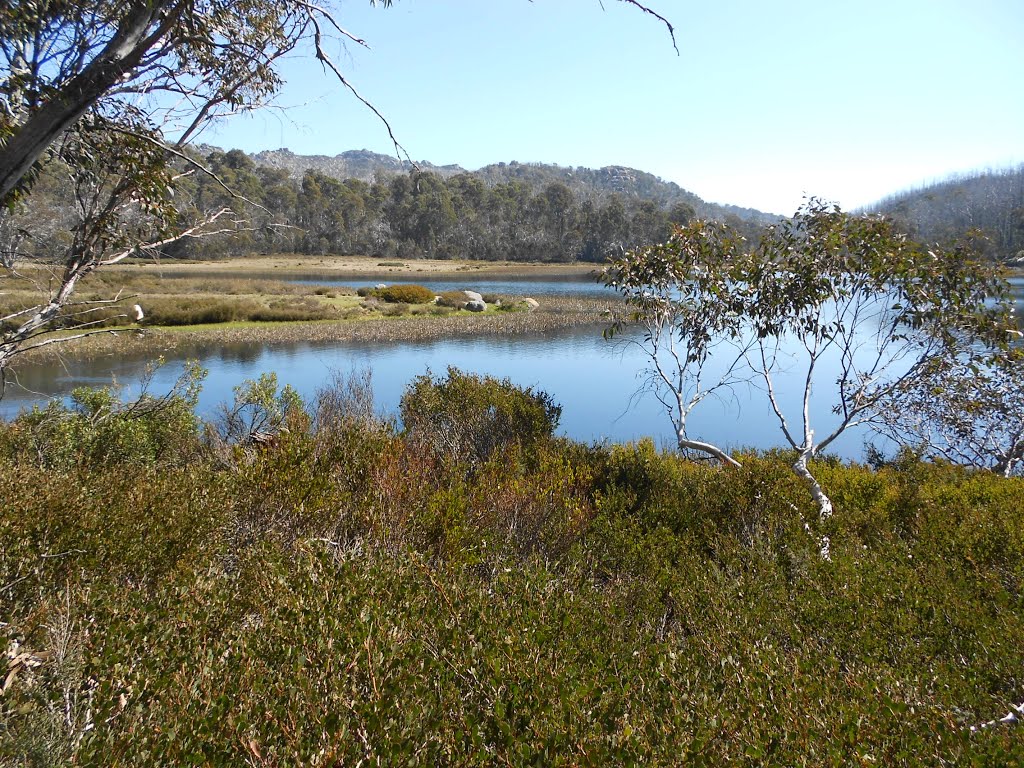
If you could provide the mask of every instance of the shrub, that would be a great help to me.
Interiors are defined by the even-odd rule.
[[[468,299],[462,291],[444,291],[438,297],[437,304],[441,306],[457,309],[462,309],[466,306]]]
[[[390,303],[419,304],[426,304],[434,301],[435,293],[430,289],[420,285],[411,284],[389,286],[377,290],[376,295],[383,300]]]
[[[248,314],[248,319],[253,321],[276,322],[321,320],[336,316],[331,307],[311,301],[294,303],[290,302],[275,302],[267,307],[253,310]]]
[[[497,311],[511,313],[528,312],[532,309],[531,305],[524,300],[504,302],[496,307]]]
[[[529,447],[552,436],[560,419],[561,407],[555,404],[547,393],[517,386],[509,380],[464,373],[450,366],[446,378],[435,380],[429,372],[413,380],[407,388],[400,402],[400,416],[409,439],[427,446],[433,452],[453,462],[463,461],[473,466],[483,463],[500,447],[514,444]]]
[[[54,400],[42,408],[36,407],[14,420],[5,448],[12,456],[33,457],[41,466],[65,468],[87,466],[177,464],[188,460],[196,453],[199,445],[199,423],[194,413],[200,387],[207,372],[195,363],[189,363],[169,393],[159,396],[151,395],[148,390],[152,376],[162,360],[148,370],[142,381],[140,397],[130,402],[123,402],[116,387],[80,387],[72,391],[69,404]]]
[[[1024,526],[1019,510],[1024,481],[909,460],[878,472],[823,462],[818,468],[844,513],[831,518],[832,561],[823,561],[800,519],[814,512],[784,453],[745,456],[742,470],[699,464],[644,444],[604,448],[542,438],[557,419],[549,418],[535,441],[510,440],[472,474],[398,438],[375,418],[367,377],[357,375],[319,392],[311,426],[294,417],[280,439],[231,469],[198,459],[181,468],[83,465],[66,472],[14,464],[0,457],[0,632],[7,650],[0,708],[0,765],[356,765],[802,765],[1024,765],[1024,743],[1017,728],[999,726],[972,734],[967,727],[1000,716],[1020,699]],[[503,382],[449,372],[447,379],[421,381],[423,400],[447,386],[446,399],[471,412],[525,399],[523,391]],[[279,409],[282,392],[267,379],[242,388],[241,399]],[[81,396],[81,408],[103,410],[105,399]]]
[[[198,297],[194,298],[182,296],[171,299],[160,299],[147,301],[145,309],[146,313],[144,325],[176,326],[233,322],[244,318],[252,311],[256,310],[258,306],[254,301],[246,299],[219,299]]]
[[[231,407],[224,404],[215,424],[209,425],[207,435],[217,449],[233,446],[249,447],[272,442],[279,433],[287,429],[289,422],[305,415],[301,398],[291,385],[286,385],[279,390],[276,373],[265,373],[255,380],[249,379],[234,388],[234,401]]]

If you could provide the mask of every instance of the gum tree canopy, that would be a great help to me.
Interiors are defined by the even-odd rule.
[[[795,459],[792,470],[808,485],[823,521],[832,514],[832,503],[809,464],[846,431],[864,424],[921,450],[934,450],[942,436],[942,455],[962,458],[991,452],[991,459],[974,458],[969,462],[1011,472],[1024,454],[1021,420],[1009,418],[1017,402],[1006,397],[1019,390],[1024,371],[1006,345],[1017,333],[1005,283],[997,264],[978,259],[969,247],[928,248],[908,239],[883,218],[852,215],[813,199],[790,218],[766,230],[752,249],[724,225],[700,221],[678,228],[667,243],[627,253],[606,268],[603,279],[625,297],[630,315],[611,330],[630,324],[640,329],[629,338],[645,352],[648,384],[671,415],[680,450],[703,452],[734,466],[737,461],[719,447],[687,434],[688,416],[706,398],[743,382],[759,386]],[[949,370],[974,372],[972,386],[951,386]],[[823,402],[834,418],[821,419]],[[995,421],[981,434],[984,418]],[[957,421],[941,413],[962,414]]]
[[[180,177],[202,168],[183,148],[212,120],[263,106],[282,84],[275,67],[282,55],[303,49],[334,71],[343,85],[350,87],[323,50],[325,36],[363,43],[340,27],[327,9],[303,0],[17,0],[0,6],[0,280],[33,298],[0,307],[0,382],[15,355],[51,342],[75,337],[49,335],[58,327],[94,331],[105,308],[106,321],[119,300],[76,302],[71,298],[80,280],[98,268],[140,253],[154,252],[172,241],[222,230],[232,213],[227,209],[193,212],[188,225],[180,224],[173,193]],[[32,185],[45,179],[60,191],[63,207],[55,216],[30,210]],[[46,251],[32,264],[36,244],[47,239]]]
[[[164,127],[174,120],[181,131],[177,144],[187,142],[207,121],[218,116],[260,107],[282,84],[274,66],[282,55],[307,45],[314,57],[325,59],[321,45],[325,31],[363,44],[337,24],[326,8],[300,0],[85,0],[16,0],[0,7],[0,64],[3,68],[0,84],[0,198],[6,202],[27,189],[33,166],[45,158],[59,140],[85,117],[106,128],[138,129]],[[380,0],[380,5],[391,6],[391,0]]]

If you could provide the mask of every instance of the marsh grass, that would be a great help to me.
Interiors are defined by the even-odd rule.
[[[264,343],[337,342],[386,343],[487,335],[508,336],[536,334],[562,328],[592,326],[597,329],[607,323],[615,302],[601,299],[566,297],[548,297],[534,312],[513,301],[478,314],[431,304],[417,305],[356,303],[356,297],[343,297],[335,301],[334,312],[319,319],[256,322],[242,315],[220,322],[189,325],[147,326],[140,330],[137,326],[111,326],[112,333],[95,336],[66,345],[55,345],[30,353],[24,360],[91,358],[120,353],[157,355],[177,349],[197,349],[207,346],[231,343]]]

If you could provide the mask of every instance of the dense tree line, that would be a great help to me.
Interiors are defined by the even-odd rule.
[[[200,242],[181,241],[167,255],[183,258],[203,256],[240,256],[255,252],[290,252],[313,255],[352,254],[407,258],[460,258],[527,261],[602,261],[611,253],[667,239],[674,225],[687,223],[695,214],[693,206],[680,202],[670,204],[617,193],[589,194],[558,181],[536,184],[526,180],[490,181],[470,172],[447,177],[426,170],[396,175],[378,174],[374,180],[338,179],[310,168],[299,180],[291,177],[287,170],[259,165],[242,151],[212,152],[203,160],[212,174],[194,176],[185,194],[191,195],[190,211],[196,216],[223,205],[244,213],[234,234]]]
[[[955,177],[923,188],[894,195],[878,203],[872,210],[890,217],[914,238],[920,241],[947,243],[970,235],[977,241],[977,245],[995,258],[1009,260],[1024,259],[1024,165],[1016,168]]]

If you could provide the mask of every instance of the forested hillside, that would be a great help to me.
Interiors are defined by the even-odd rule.
[[[691,206],[699,217],[721,220],[730,215],[746,222],[770,223],[777,220],[777,216],[753,209],[707,202],[672,182],[667,182],[652,174],[623,166],[609,166],[598,169],[537,163],[501,162],[485,166],[475,171],[469,171],[458,165],[438,166],[423,160],[413,163],[366,150],[350,150],[332,157],[319,155],[298,155],[287,149],[261,151],[251,156],[257,165],[287,170],[293,178],[301,179],[309,169],[340,180],[355,179],[371,182],[381,177],[418,170],[433,173],[446,178],[462,174],[469,174],[481,179],[489,186],[512,182],[523,182],[534,188],[542,188],[552,183],[564,183],[580,198],[600,198],[615,194],[649,200],[666,209],[680,203]],[[203,147],[207,154],[221,151],[214,147]]]
[[[1024,164],[1014,169],[984,172],[969,176],[957,177],[919,189],[893,195],[872,206],[870,210],[890,216],[917,240],[946,243],[975,232],[985,236],[982,246],[992,257],[1007,260],[1024,260]]]
[[[416,169],[433,172],[446,177],[467,172],[462,166],[454,165],[438,166],[423,160],[414,163],[400,160],[394,156],[381,154],[366,150],[349,150],[334,156],[318,155],[298,155],[285,148],[274,150],[264,150],[250,156],[257,165],[287,170],[292,177],[300,179],[310,169],[338,179],[360,179],[364,181],[372,181],[381,173],[387,174],[406,173]],[[219,148],[202,145],[198,149],[205,154],[220,152]]]
[[[762,228],[780,217],[752,209],[709,203],[689,191],[646,172],[616,165],[597,169],[517,162],[497,163],[472,172],[455,165],[414,164],[364,150],[346,152],[333,157],[297,155],[285,149],[250,154],[201,145],[193,158],[210,171],[180,179],[175,204],[181,226],[192,226],[224,207],[236,214],[227,231],[212,237],[182,239],[164,249],[164,256],[175,258],[222,258],[271,253],[362,255],[382,257],[567,262],[601,262],[620,251],[667,240],[674,226],[699,218],[726,222],[755,244]],[[916,240],[946,244],[968,236],[989,256],[1003,260],[1024,260],[1024,168],[1015,169],[950,180],[887,198],[867,210],[890,217]],[[11,218],[0,238],[15,239],[18,250],[41,258],[60,254],[76,216],[75,200],[62,181],[59,170],[52,170],[39,181],[30,204]]]
[[[196,218],[221,206],[244,209],[246,222],[232,237],[180,242],[168,255],[184,258],[203,256],[237,256],[255,252],[365,254],[379,256],[555,261],[602,261],[609,253],[667,239],[673,225],[684,223],[697,216],[727,221],[752,239],[762,225],[777,218],[759,211],[706,203],[697,196],[648,173],[622,167],[595,169],[501,162],[470,173],[456,166],[409,165],[393,158],[364,151],[347,152],[334,157],[302,156],[283,150],[250,155],[203,146],[202,160],[215,176],[194,175],[189,185],[187,210]],[[229,189],[243,195],[251,205],[232,197]]]

